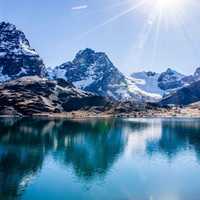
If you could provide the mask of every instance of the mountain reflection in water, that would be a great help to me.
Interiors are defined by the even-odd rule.
[[[21,198],[23,194],[32,182],[40,175],[45,161],[49,156],[66,171],[71,168],[74,175],[80,182],[89,183],[93,183],[97,179],[104,181],[111,174],[115,164],[123,159],[126,164],[126,158],[131,159],[141,158],[144,155],[149,159],[159,154],[164,157],[169,161],[175,159],[178,154],[184,151],[194,152],[199,163],[200,160],[200,120],[147,120],[115,119],[99,120],[95,119],[79,121],[72,121],[57,119],[52,120],[48,119],[16,118],[13,119],[7,118],[0,120],[0,199],[12,200]],[[144,199],[140,195],[136,194],[137,199]]]

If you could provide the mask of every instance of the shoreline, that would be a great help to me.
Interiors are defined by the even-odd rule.
[[[37,118],[48,118],[67,119],[71,120],[76,119],[82,120],[87,119],[94,119],[119,118],[200,118],[200,108],[193,108],[187,107],[185,108],[168,109],[150,110],[142,111],[138,111],[127,113],[118,113],[106,112],[98,113],[90,111],[75,111],[71,112],[55,113],[41,113],[29,115],[0,115],[0,118],[24,118],[28,117]]]

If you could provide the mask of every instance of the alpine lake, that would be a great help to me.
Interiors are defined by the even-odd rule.
[[[0,118],[0,200],[7,200],[122,200],[200,200],[200,119],[98,119],[76,120],[37,118]]]

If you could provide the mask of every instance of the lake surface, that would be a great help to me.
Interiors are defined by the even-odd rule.
[[[196,119],[115,119],[100,120],[94,119],[86,121],[75,121],[40,119],[20,119],[0,118],[0,199],[5,200],[92,200],[186,200],[200,200],[200,120]]]

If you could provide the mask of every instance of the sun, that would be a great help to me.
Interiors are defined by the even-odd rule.
[[[170,13],[174,13],[175,14],[179,12],[181,11],[179,10],[183,10],[186,6],[187,0],[152,0],[154,4],[157,11],[160,11],[166,14]]]
[[[184,0],[156,0],[156,1],[158,8],[163,9],[178,9],[183,6],[184,2]]]
[[[175,18],[178,16],[185,15],[187,7],[189,6],[189,2],[193,0],[137,0],[143,3],[143,6],[141,6],[141,10],[144,10],[145,13],[151,13],[160,17],[164,19],[168,19]],[[131,0],[133,1],[135,0]]]

